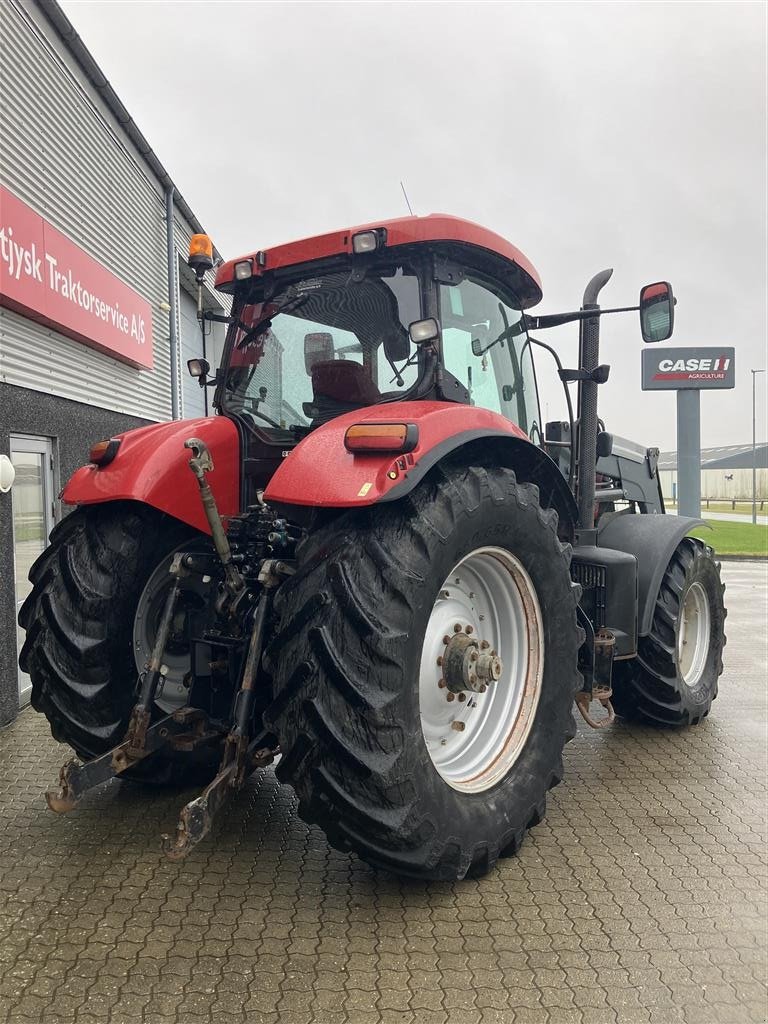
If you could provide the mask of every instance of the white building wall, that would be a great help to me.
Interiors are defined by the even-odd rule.
[[[706,469],[701,472],[701,491],[702,499],[737,500],[752,500],[752,469]],[[677,491],[677,470],[660,470],[659,475],[665,500],[672,500]],[[768,469],[762,468],[756,471],[756,481],[757,499],[768,500]]]
[[[3,185],[148,301],[152,310],[154,369],[139,369],[4,309],[0,310],[0,381],[146,419],[161,420],[171,417],[170,329],[168,313],[159,307],[168,300],[166,213],[164,192],[150,169],[81,72],[36,5],[13,0],[1,0],[0,5],[0,177]],[[176,211],[173,236],[179,253],[185,258],[192,229]]]

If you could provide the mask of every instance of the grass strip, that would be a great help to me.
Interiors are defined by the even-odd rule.
[[[700,538],[722,555],[736,555],[760,558],[768,558],[768,526],[736,522],[708,520],[711,529],[700,527],[692,531],[692,535]]]

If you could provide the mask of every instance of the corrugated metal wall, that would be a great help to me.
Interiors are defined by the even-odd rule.
[[[752,469],[702,469],[701,478],[701,491],[702,499],[708,498],[726,500],[752,500]],[[666,500],[671,500],[677,488],[677,470],[660,470],[659,475],[663,494]],[[756,472],[756,497],[760,500],[768,499],[768,469],[758,468]]]
[[[34,5],[24,6],[14,0],[0,0],[0,176],[4,185],[92,256],[141,294],[152,306],[154,370],[139,370],[6,310],[0,310],[0,381],[150,419],[170,419],[171,400],[168,314],[158,308],[168,296],[165,197],[159,184],[78,70],[72,59]],[[183,253],[193,230],[177,218],[173,229],[178,248]]]

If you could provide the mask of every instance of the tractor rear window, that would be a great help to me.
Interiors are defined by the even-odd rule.
[[[417,276],[403,267],[386,272],[377,269],[356,282],[348,270],[296,280],[265,302],[242,305],[239,310],[239,323],[224,369],[223,407],[242,416],[263,430],[282,432],[313,427],[345,412],[384,401],[402,398],[418,380],[417,353],[408,336],[408,325],[421,317],[420,291]]]

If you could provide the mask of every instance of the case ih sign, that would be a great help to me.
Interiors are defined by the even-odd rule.
[[[712,348],[676,348],[654,349],[647,348],[642,351],[642,390],[717,389],[729,389],[735,387],[735,349],[731,347]]]
[[[148,302],[7,190],[0,186],[0,303],[116,358],[143,368],[153,368],[151,307]]]

